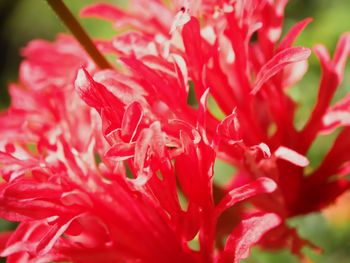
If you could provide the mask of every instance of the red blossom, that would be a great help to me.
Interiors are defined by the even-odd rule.
[[[303,167],[310,165],[305,156],[315,138],[325,132],[331,132],[339,126],[346,126],[346,100],[331,108],[330,102],[342,78],[350,42],[347,33],[342,37],[332,60],[324,47],[318,46],[314,49],[320,59],[323,72],[318,99],[315,108],[306,125],[299,132],[294,125],[295,104],[284,90],[300,80],[307,68],[307,59],[311,53],[309,49],[302,47],[293,47],[293,42],[312,19],[306,19],[293,26],[283,39],[279,41],[281,35],[284,9],[287,1],[278,1],[274,3],[267,1],[204,1],[200,4],[195,1],[187,1],[181,9],[176,5],[170,7],[170,12],[176,13],[170,35],[158,30],[152,31],[137,26],[125,18],[133,15],[127,11],[123,12],[122,21],[138,30],[140,35],[150,35],[157,50],[167,49],[168,53],[158,53],[164,60],[171,61],[173,54],[179,55],[185,59],[186,65],[182,65],[182,72],[188,72],[188,78],[192,81],[198,102],[208,87],[219,108],[228,116],[221,123],[208,112],[206,130],[208,139],[214,141],[218,157],[227,161],[241,170],[229,185],[233,186],[260,176],[265,176],[275,179],[279,189],[273,194],[279,205],[271,204],[270,197],[256,203],[266,211],[277,212],[283,219],[319,210],[331,202],[349,188],[349,182],[343,178],[349,159],[346,153],[347,144],[345,139],[347,132],[347,127],[342,132],[320,167],[306,177]],[[92,14],[109,19],[105,15],[106,6],[96,5],[85,10],[84,15]],[[271,156],[260,158],[253,145],[264,145],[273,152]],[[144,47],[143,54],[135,52],[139,60],[146,64],[154,54]],[[300,247],[296,234],[290,234],[293,246]],[[166,92],[178,90],[173,85],[167,85]],[[163,46],[158,42],[159,34],[163,34]],[[151,19],[149,14],[141,14],[142,19]],[[270,136],[269,131],[273,125],[277,130]],[[175,113],[183,118],[182,112],[177,109]],[[153,66],[153,72],[155,73],[161,68]],[[163,102],[167,101],[167,96],[161,96]],[[252,39],[253,34],[257,34],[257,40]],[[193,119],[185,119],[193,124]],[[220,191],[230,191],[229,187]],[[330,181],[330,177],[338,179]],[[284,244],[281,239],[279,246]],[[219,127],[214,131],[213,126]],[[285,229],[286,233],[292,233]],[[200,24],[198,18],[202,19]]]
[[[37,42],[44,52],[56,54],[52,70],[48,70],[46,62],[34,59],[29,55],[36,51],[36,45],[30,44],[26,50],[26,72],[34,70],[38,72],[31,81],[17,86],[13,90],[26,95],[23,103],[19,103],[24,97],[12,96],[12,106],[2,115],[1,138],[1,173],[4,179],[0,191],[0,216],[4,219],[21,223],[11,236],[3,234],[6,244],[0,255],[10,262],[40,262],[70,260],[76,262],[112,262],[119,261],[136,262],[209,262],[217,260],[224,252],[236,260],[246,256],[246,250],[261,238],[249,238],[251,230],[239,225],[231,238],[242,238],[243,245],[231,245],[219,252],[214,252],[216,223],[223,211],[237,203],[257,194],[275,191],[276,185],[268,178],[236,189],[238,196],[231,194],[223,200],[231,200],[223,207],[214,203],[212,194],[215,153],[205,134],[206,96],[202,100],[201,109],[198,114],[184,102],[179,105],[172,95],[160,91],[165,82],[178,87],[184,84],[176,80],[181,73],[171,64],[156,60],[174,74],[167,75],[162,71],[157,72],[134,58],[126,58],[124,63],[149,75],[147,81],[132,75],[126,75],[108,70],[95,73],[94,78],[84,69],[78,69],[90,62],[82,51],[64,57],[67,45],[77,47],[74,40],[64,37],[53,44]],[[247,222],[256,218],[266,223],[267,229],[254,229],[254,236],[259,237],[279,223],[278,217],[273,214],[261,214],[248,217]],[[71,59],[78,62],[67,63],[77,74],[66,75],[67,69],[60,71],[60,59]],[[187,243],[199,235],[200,252],[192,250]],[[187,209],[180,206],[179,191],[187,198]],[[188,176],[188,165],[193,167],[193,176]],[[102,119],[102,125],[97,121],[95,109]],[[77,92],[88,106],[80,102]],[[183,98],[183,91],[176,96]],[[92,65],[89,72],[96,71]],[[95,160],[96,156],[102,160]]]
[[[81,15],[99,17],[113,22],[116,28],[127,27],[135,31],[116,36],[112,41],[95,41],[101,52],[116,53],[124,69],[97,70],[93,62],[76,42],[68,36],[59,36],[55,42],[33,41],[24,49],[19,82],[10,86],[11,107],[0,115],[0,170],[3,180],[0,187],[0,217],[21,223],[11,236],[5,234],[1,241],[1,256],[7,257],[9,262],[37,262],[60,261],[89,262],[236,262],[248,256],[251,246],[257,243],[268,249],[288,247],[297,255],[306,242],[284,223],[289,218],[321,210],[350,187],[343,175],[349,168],[348,97],[331,107],[330,102],[343,77],[345,63],[350,51],[349,34],[342,36],[332,60],[323,45],[314,47],[323,71],[316,105],[306,125],[299,131],[294,125],[295,104],[285,91],[300,80],[305,72],[311,51],[303,47],[293,47],[293,42],[311,20],[307,19],[297,23],[280,42],[285,1],[223,1],[188,1],[167,5],[158,0],[131,1],[127,11],[104,3],[84,8]],[[341,131],[321,165],[308,175],[304,170],[310,163],[305,156],[314,140],[323,133],[331,132],[340,127]],[[218,159],[226,161],[238,171],[224,187],[215,184],[214,163]],[[225,115],[223,119],[216,117],[207,102],[212,98]],[[188,95],[193,86],[198,107],[188,104]],[[190,242],[197,242],[200,249],[191,248]],[[245,206],[248,200],[255,206]],[[271,127],[277,127],[271,136]]]

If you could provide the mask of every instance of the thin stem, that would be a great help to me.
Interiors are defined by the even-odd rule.
[[[100,69],[113,68],[108,62],[105,57],[101,54],[91,39],[83,28],[67,7],[62,0],[46,0],[47,2],[75,37]]]

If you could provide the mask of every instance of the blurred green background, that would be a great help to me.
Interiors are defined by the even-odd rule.
[[[8,106],[9,100],[6,88],[8,83],[16,81],[18,74],[18,69],[21,58],[20,53],[21,48],[31,39],[38,38],[53,40],[57,32],[67,31],[58,20],[44,0],[0,0],[0,109]],[[333,52],[337,41],[342,32],[350,31],[350,0],[290,0],[286,12],[285,28],[284,32],[296,22],[307,17],[314,17],[313,21],[298,40],[296,44],[311,47],[317,43],[323,43]],[[342,204],[338,206],[337,210],[328,211],[326,218],[320,213],[313,214],[302,218],[296,218],[289,221],[291,225],[296,226],[301,235],[324,249],[324,254],[317,255],[309,250],[304,251],[310,258],[309,262],[326,263],[332,262],[343,263],[350,263],[350,198],[343,198]],[[296,125],[301,127],[310,113],[317,93],[320,71],[318,63],[314,55],[309,60],[309,70],[304,79],[294,88],[290,92],[291,96],[300,104],[297,112]],[[286,251],[270,253],[264,252],[254,249],[251,257],[244,262],[248,263],[291,262],[300,262]],[[81,23],[92,37],[107,38],[111,37],[114,33],[110,24],[95,19],[82,19]],[[316,140],[308,156],[313,167],[317,166],[332,142],[335,136],[327,136]],[[77,17],[82,6],[99,1],[87,0],[66,0],[65,2]],[[350,91],[350,71],[348,66],[346,70],[345,79],[335,98],[338,98]],[[14,226],[6,222],[0,222],[0,229],[7,229]],[[125,5],[127,0],[106,1]]]

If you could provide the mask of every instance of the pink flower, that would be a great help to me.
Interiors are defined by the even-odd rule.
[[[0,172],[4,180],[0,187],[0,217],[21,223],[12,235],[5,234],[0,243],[6,243],[1,253],[10,262],[37,262],[60,261],[88,262],[236,262],[247,257],[251,246],[258,242],[266,248],[289,247],[297,254],[306,242],[284,224],[287,218],[320,210],[350,187],[343,175],[348,169],[347,139],[348,127],[344,128],[319,168],[306,177],[303,169],[310,164],[305,156],[316,136],[348,124],[348,98],[331,108],[330,101],[343,76],[344,65],[350,49],[349,35],[342,36],[332,60],[324,47],[316,47],[323,71],[318,99],[314,112],[303,129],[299,132],[293,125],[295,104],[284,92],[305,74],[310,50],[303,47],[292,47],[293,42],[310,20],[300,21],[279,43],[286,1],[190,1],[169,7],[158,0],[131,1],[129,12],[102,3],[88,8],[81,13],[85,16],[97,16],[113,21],[116,27],[128,26],[136,30],[115,37],[112,41],[95,41],[101,52],[117,54],[124,68],[100,70],[74,40],[66,36],[59,36],[56,42],[32,41],[24,51],[25,60],[20,68],[20,82],[10,87],[12,106],[0,116]],[[214,163],[218,158],[236,167],[238,171],[224,188],[215,184]],[[187,104],[191,85],[194,90],[199,108]],[[226,117],[218,118],[208,101],[214,101]],[[255,207],[244,205],[248,198]],[[276,129],[272,136],[269,132],[274,125]],[[191,243],[200,245],[196,250]]]

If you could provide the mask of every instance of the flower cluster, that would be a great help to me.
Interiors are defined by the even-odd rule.
[[[331,99],[342,80],[346,59],[350,52],[350,34],[342,35],[332,59],[323,45],[313,48],[321,63],[322,73],[317,102],[305,126],[299,131],[294,124],[295,103],[285,92],[304,76],[311,50],[293,46],[293,42],[312,19],[306,19],[293,26],[280,41],[286,0],[197,0],[169,3],[158,0],[131,0],[126,11],[107,4],[98,4],[85,8],[80,15],[84,17],[97,17],[111,21],[117,29],[130,29],[108,41],[94,41],[101,53],[118,55],[114,68],[101,70],[72,37],[60,34],[54,43],[39,40],[33,41],[22,51],[25,59],[21,64],[19,82],[10,86],[11,107],[0,115],[0,173],[3,179],[0,185],[0,218],[21,223],[13,233],[4,233],[0,239],[1,255],[10,262],[39,262],[62,261],[85,262],[236,262],[248,256],[251,246],[258,243],[265,249],[289,248],[292,252],[301,255],[301,248],[309,243],[298,236],[295,230],[285,225],[288,218],[320,210],[350,188],[345,176],[349,172],[350,121],[348,96],[331,107]],[[305,172],[309,162],[305,156],[318,135],[334,132],[339,127],[340,132],[320,166],[309,174]],[[220,159],[237,169],[225,185],[217,184],[215,179],[224,176],[214,171],[214,163]],[[195,103],[188,103],[191,91],[195,93]],[[217,113],[218,109],[224,114],[221,118]]]

